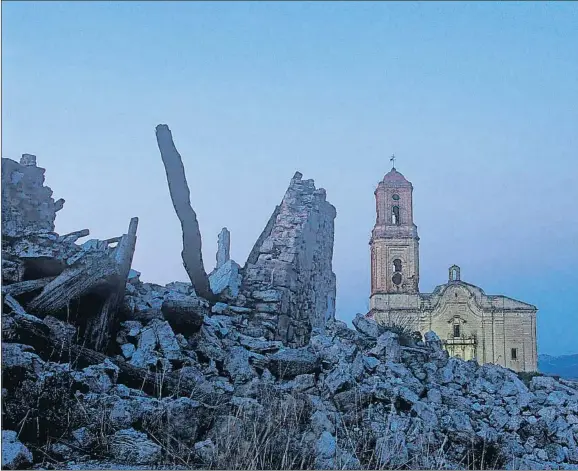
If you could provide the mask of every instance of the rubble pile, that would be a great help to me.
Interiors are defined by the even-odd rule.
[[[191,281],[160,285],[142,282],[130,265],[136,242],[136,219],[131,222],[127,234],[109,240],[78,243],[88,230],[62,236],[55,233],[50,190],[42,186],[20,188],[25,179],[5,177],[4,172],[23,172],[18,163],[3,158],[2,179],[14,187],[3,188],[3,199],[23,210],[3,208],[2,287],[3,302],[2,323],[2,465],[5,469],[128,466],[217,469],[481,469],[578,469],[578,383],[540,375],[524,377],[501,367],[448,357],[435,333],[417,339],[393,332],[358,314],[352,330],[334,317],[335,279],[331,266],[335,210],[311,181],[297,173],[242,269],[229,258],[230,233],[225,229],[220,233],[216,269],[207,276],[211,295],[202,297],[195,280],[206,290],[200,266],[191,266]],[[22,223],[4,224],[5,211],[21,221],[35,221],[33,226]],[[15,203],[21,197],[31,201]]]

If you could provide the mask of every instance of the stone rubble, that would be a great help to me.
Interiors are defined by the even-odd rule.
[[[392,469],[578,469],[578,383],[541,375],[519,375],[502,367],[449,358],[433,331],[418,339],[377,325],[373,320],[357,315],[353,330],[334,318],[335,278],[331,269],[335,209],[325,201],[325,193],[296,173],[287,192],[235,282],[230,282],[217,300],[201,298],[190,283],[174,282],[164,286],[141,282],[136,272],[129,275],[111,343],[103,353],[84,345],[86,298],[74,299],[76,312],[29,312],[28,305],[43,286],[35,280],[57,275],[69,259],[83,252],[108,250],[98,241],[82,246],[53,232],[53,211],[45,211],[35,230],[22,232],[3,245],[2,380],[3,423],[2,466],[8,469],[51,466],[60,469],[84,463],[126,466],[225,469],[235,465],[257,469]],[[216,273],[232,262],[220,244]],[[41,277],[27,261],[42,258]],[[20,221],[6,226],[15,234]]]
[[[18,440],[16,432],[7,430],[2,430],[2,469],[25,469],[33,463],[33,457],[29,449]]]

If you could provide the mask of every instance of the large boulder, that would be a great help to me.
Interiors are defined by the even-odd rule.
[[[375,347],[369,350],[368,354],[384,361],[399,362],[401,353],[401,351],[398,336],[395,332],[386,331],[378,337]]]
[[[384,329],[372,319],[370,319],[358,313],[353,320],[352,323],[357,330],[359,332],[363,334],[372,339],[377,339],[384,331]]]
[[[275,352],[283,348],[283,344],[278,341],[270,341],[263,338],[255,338],[244,335],[239,335],[239,341],[242,346],[251,351],[262,354]]]
[[[160,459],[162,450],[160,446],[149,439],[145,433],[139,432],[131,428],[117,431],[110,439],[110,453],[115,462],[132,465],[155,465]]]
[[[72,374],[76,381],[87,386],[90,391],[95,393],[104,394],[110,391],[116,383],[118,378],[119,368],[108,359],[101,364],[89,366],[81,371],[75,371]]]
[[[269,370],[278,378],[293,378],[300,375],[319,372],[320,368],[319,358],[307,349],[302,348],[300,349],[285,349],[269,356]]]
[[[199,430],[203,424],[205,416],[203,409],[200,403],[187,397],[182,397],[175,400],[171,399],[166,401],[167,419],[167,428],[166,432],[179,441],[190,443],[196,441]]]
[[[8,377],[17,377],[22,378],[26,375],[37,376],[43,369],[44,361],[34,352],[34,348],[30,346],[19,344],[2,342],[2,369],[4,378]]]
[[[205,301],[195,296],[188,296],[186,297],[170,297],[164,300],[161,307],[161,311],[175,333],[179,334],[190,335],[199,331],[203,323],[205,316],[209,314],[209,309]]]
[[[252,365],[252,361],[254,358],[265,360],[264,356],[255,353],[248,350],[243,347],[233,347],[231,349],[226,357],[224,364],[224,369],[235,384],[241,384],[249,381],[256,377],[257,373]]]
[[[162,321],[155,319],[148,324],[147,327],[138,333],[138,345],[131,357],[130,363],[137,367],[144,368],[157,365],[160,362],[168,370],[172,369],[169,361],[181,361],[183,357],[179,343],[171,327],[167,321]]]

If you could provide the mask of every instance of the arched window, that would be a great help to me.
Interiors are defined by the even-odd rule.
[[[402,270],[402,263],[400,259],[394,259],[393,262],[394,268],[394,272],[401,272]]]
[[[392,223],[396,225],[400,225],[400,215],[399,206],[393,206],[392,209]]]

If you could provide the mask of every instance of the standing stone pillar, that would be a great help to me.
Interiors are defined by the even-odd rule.
[[[214,297],[210,288],[208,275],[205,271],[202,256],[202,241],[198,221],[190,202],[190,194],[181,157],[174,144],[171,132],[167,125],[161,124],[156,127],[157,142],[165,168],[169,191],[174,208],[181,224],[183,236],[183,249],[181,253],[185,269],[197,294],[211,301]]]
[[[218,269],[230,260],[230,233],[225,226],[220,233],[218,237],[218,248],[216,256],[216,269]]]

